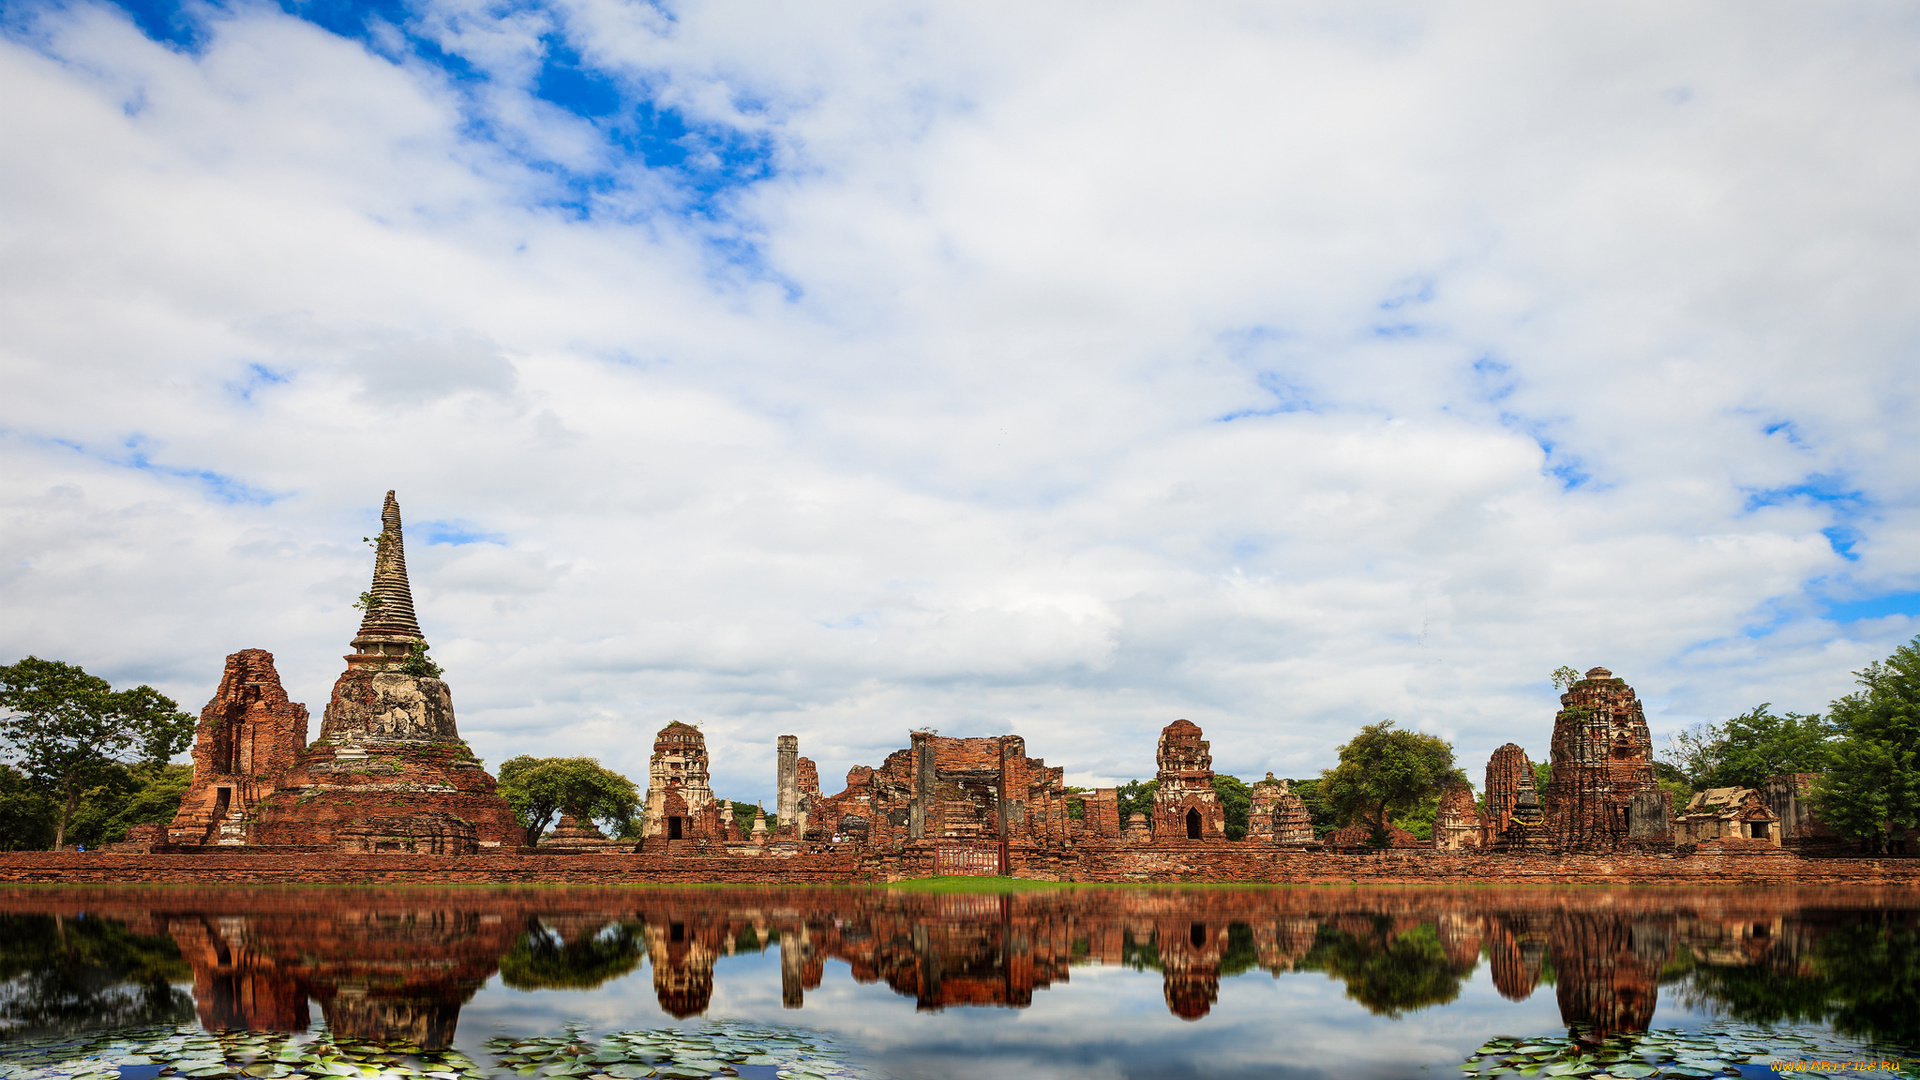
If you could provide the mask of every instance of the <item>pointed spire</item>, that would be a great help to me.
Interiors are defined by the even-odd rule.
[[[386,493],[382,514],[382,531],[376,542],[376,560],[369,594],[377,603],[369,606],[353,644],[358,653],[405,655],[414,640],[423,638],[414,610],[406,569],[401,518],[394,490]]]

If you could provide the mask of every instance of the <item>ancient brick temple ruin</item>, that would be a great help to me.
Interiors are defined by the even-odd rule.
[[[304,705],[290,701],[276,670],[271,652],[250,648],[229,656],[216,695],[202,711],[193,748],[194,778],[166,835],[169,842],[177,844],[243,843],[250,813],[296,766],[307,742],[308,712]]]
[[[326,710],[317,742],[305,748],[306,709],[287,700],[268,653],[253,649],[234,654],[196,735],[194,784],[167,834],[170,844],[450,854],[521,845],[522,832],[512,811],[458,734],[449,687],[443,680],[423,673],[425,641],[416,619],[406,570],[400,513],[393,491],[386,496],[367,611]]]
[[[1432,827],[1433,848],[1443,851],[1458,851],[1476,849],[1482,845],[1484,833],[1484,825],[1471,788],[1463,783],[1456,783],[1448,786],[1441,799]]]
[[[1300,847],[1314,842],[1311,817],[1300,797],[1291,791],[1289,780],[1277,779],[1269,772],[1264,780],[1250,787],[1248,839],[1257,842],[1266,842],[1281,846]]]
[[[253,648],[232,654],[197,729],[192,783],[166,833],[141,842],[147,852],[233,851],[496,857],[502,873],[520,873],[514,860],[540,858],[634,875],[700,875],[723,865],[747,880],[837,880],[942,873],[1003,873],[1102,880],[1281,879],[1290,863],[1375,852],[1370,825],[1356,823],[1316,841],[1308,809],[1286,780],[1271,775],[1251,786],[1246,840],[1230,844],[1208,741],[1192,721],[1176,719],[1158,735],[1152,813],[1121,822],[1116,788],[1068,789],[1062,768],[1030,756],[1020,735],[959,739],[920,729],[877,767],[855,766],[840,793],[826,796],[795,735],[776,738],[774,820],[760,806],[748,831],[712,787],[707,746],[697,726],[671,721],[654,736],[638,841],[611,839],[569,814],[537,848],[527,848],[515,815],[459,736],[449,687],[428,660],[408,580],[399,506],[388,492],[364,616],[311,747],[306,744],[309,713],[283,689],[271,654]],[[1654,778],[1649,730],[1632,687],[1596,667],[1566,690],[1552,730],[1552,790],[1539,792],[1527,753],[1514,742],[1498,748],[1486,765],[1484,809],[1465,783],[1447,787],[1426,842],[1389,822],[1392,857],[1523,856],[1833,852],[1839,839],[1815,819],[1807,802],[1812,775],[1777,777],[1758,788],[1703,793],[1678,819]],[[1181,1016],[1203,1012],[1209,999],[1206,978],[1175,972],[1207,970],[1218,942],[1194,940],[1169,965],[1169,1003]],[[692,984],[663,989],[667,997],[694,1002],[703,991]]]
[[[650,761],[648,786],[644,804],[643,846],[651,840],[655,845],[688,842],[692,851],[727,842],[731,826],[737,834],[730,805],[715,799],[709,780],[708,757],[703,734],[694,726],[676,721],[657,732]]]
[[[1209,743],[1201,738],[1201,728],[1181,718],[1163,730],[1159,739],[1156,756],[1158,785],[1153,796],[1153,832],[1157,841],[1176,841],[1183,838],[1190,841],[1221,840],[1226,838],[1224,808],[1212,785],[1213,774]]]
[[[1552,737],[1552,781],[1547,797],[1548,830],[1557,849],[1583,851],[1608,851],[1634,847],[1672,846],[1671,807],[1654,777],[1651,735],[1633,688],[1604,668],[1595,667],[1563,694]]]

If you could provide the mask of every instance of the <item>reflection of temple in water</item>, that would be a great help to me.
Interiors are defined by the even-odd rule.
[[[413,1043],[431,1051],[451,1045],[461,1006],[485,982],[512,940],[512,932],[500,915],[473,911],[405,907],[339,910],[315,904],[313,910],[216,916],[185,914],[164,916],[164,925],[192,967],[200,1022],[207,1028],[297,1032],[309,1027],[309,998],[318,1002],[327,1024],[336,1037]]]
[[[1519,1002],[1551,981],[1563,1023],[1584,1039],[1646,1030],[1654,1015],[1662,973],[1684,947],[1691,963],[1805,974],[1838,908],[1866,903],[1853,895],[1819,894],[1820,918],[1801,917],[1793,891],[1723,894],[1530,890],[1357,889],[1353,890],[1064,891],[987,896],[770,888],[727,890],[540,890],[457,893],[191,893],[86,895],[69,906],[172,936],[191,968],[200,1020],[206,1027],[293,1032],[308,1027],[311,999],[338,1037],[404,1041],[432,1050],[450,1045],[462,1006],[496,970],[515,989],[592,988],[635,972],[644,954],[660,1007],[678,1019],[703,1014],[712,1002],[717,965],[743,951],[778,950],[782,1004],[801,1009],[832,959],[846,964],[857,983],[883,984],[928,1011],[957,1006],[1027,1007],[1037,992],[1068,982],[1074,964],[1125,966],[1158,973],[1168,1011],[1198,1021],[1218,1003],[1223,979],[1254,970],[1323,972],[1364,1008],[1395,1015],[1451,1001],[1484,958],[1500,995]],[[0,910],[53,910],[58,894],[0,897]]]

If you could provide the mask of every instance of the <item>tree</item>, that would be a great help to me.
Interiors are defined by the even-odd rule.
[[[1323,798],[1345,822],[1362,821],[1372,826],[1376,844],[1386,839],[1389,813],[1410,811],[1427,798],[1437,796],[1451,779],[1466,783],[1464,773],[1454,767],[1452,746],[1439,738],[1395,727],[1392,719],[1366,726],[1339,750],[1340,765],[1323,773]]]
[[[1668,736],[1666,748],[1657,755],[1662,761],[1677,771],[1681,780],[1690,788],[1710,787],[1719,770],[1722,756],[1726,748],[1726,741],[1719,724],[1695,724],[1685,730]]]
[[[164,764],[140,763],[111,774],[109,781],[85,792],[68,831],[71,839],[90,845],[122,841],[132,825],[170,822],[177,813],[181,799],[192,782],[192,767],[184,764]]]
[[[526,828],[529,847],[536,844],[540,836],[563,810],[581,822],[594,821],[604,823],[620,836],[630,830],[639,799],[635,785],[623,775],[605,768],[591,757],[539,758],[521,755],[501,764],[497,791],[514,809],[522,825]]]
[[[0,851],[45,850],[52,841],[56,808],[47,795],[24,774],[8,765],[0,764]]]
[[[1152,819],[1154,795],[1159,782],[1155,779],[1146,781],[1134,780],[1117,788],[1117,809],[1121,827],[1126,827],[1132,813],[1142,813],[1150,824]]]
[[[1249,787],[1245,782],[1234,776],[1217,773],[1211,779],[1212,786],[1223,807],[1225,832],[1226,837],[1231,840],[1241,840],[1246,836],[1249,826],[1251,795]]]
[[[63,846],[68,827],[83,794],[135,760],[161,764],[187,747],[193,736],[194,718],[180,711],[174,701],[145,685],[116,693],[108,683],[71,664],[28,657],[13,665],[0,667],[0,737],[6,739],[8,753],[34,782],[48,790],[60,804],[51,848]]]
[[[1842,738],[1830,748],[1831,768],[1815,786],[1814,799],[1822,819],[1835,830],[1883,849],[1902,844],[1905,830],[1920,825],[1920,640],[1919,636],[1894,652],[1885,662],[1876,662],[1855,673],[1863,689],[1833,702],[1828,713]]]
[[[1835,726],[1818,714],[1806,715],[1790,712],[1777,717],[1770,713],[1770,703],[1763,703],[1748,712],[1725,721],[1719,728],[1724,745],[1720,749],[1711,787],[1757,787],[1771,777],[1785,773],[1820,772],[1829,768]]]

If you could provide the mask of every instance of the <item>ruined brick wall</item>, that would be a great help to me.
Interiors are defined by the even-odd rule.
[[[1299,797],[1291,791],[1289,780],[1275,778],[1269,771],[1264,780],[1253,785],[1250,790],[1248,842],[1285,845],[1303,845],[1314,841],[1310,815]]]
[[[1181,718],[1163,729],[1158,742],[1156,756],[1158,785],[1154,794],[1152,829],[1156,843],[1176,843],[1195,839],[1202,840],[1223,839],[1225,835],[1224,809],[1213,789],[1210,749],[1199,726]]]
[[[1606,669],[1596,667],[1560,697],[1563,707],[1556,718],[1552,742],[1553,777],[1547,799],[1548,831],[1557,846],[1578,850],[1616,850],[1631,837],[1645,841],[1670,840],[1670,832],[1649,813],[1666,804],[1654,777],[1651,737],[1634,690]],[[1634,818],[1635,796],[1641,796],[1639,821]]]
[[[1790,850],[1806,854],[1829,854],[1841,852],[1856,846],[1820,820],[1810,801],[1813,785],[1820,773],[1795,773],[1771,777],[1760,786],[1760,793],[1779,820],[1783,846]]]
[[[1483,843],[1489,845],[1503,833],[1513,816],[1518,794],[1521,790],[1534,791],[1536,784],[1532,764],[1523,748],[1510,742],[1497,749],[1488,761],[1485,773],[1485,810]]]
[[[1433,824],[1432,839],[1435,850],[1452,851],[1476,849],[1482,845],[1485,827],[1471,789],[1465,785],[1456,783],[1449,786],[1443,794]]]
[[[296,765],[307,740],[308,712],[304,705],[291,701],[281,683],[271,652],[249,648],[228,656],[219,687],[200,715],[193,751],[193,780],[169,829],[173,843],[215,842],[219,822],[232,813],[243,813],[275,789]]]

